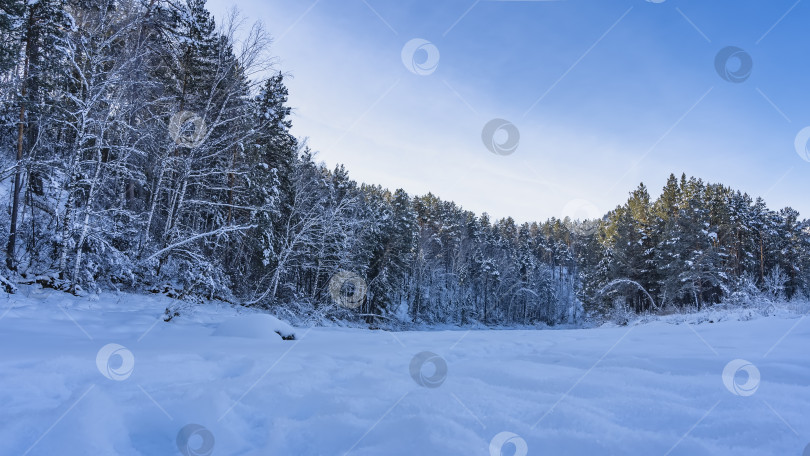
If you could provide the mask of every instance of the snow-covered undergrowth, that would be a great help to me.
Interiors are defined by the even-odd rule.
[[[649,323],[655,321],[677,324],[687,323],[692,324],[710,324],[728,321],[748,321],[767,317],[790,318],[798,317],[810,313],[810,302],[800,300],[788,301],[774,301],[763,299],[743,305],[721,303],[696,311],[673,310],[669,312],[662,311],[657,313],[638,315],[631,313],[626,313],[619,315],[613,315],[604,326],[623,325],[636,325]],[[599,323],[591,322],[584,325],[589,327]]]
[[[397,333],[344,328],[287,328],[277,319],[215,303],[183,308],[166,323],[165,309],[177,303],[158,295],[102,295],[95,300],[24,287],[0,303],[0,455],[151,455],[196,454],[251,455],[283,454],[306,455],[536,455],[679,455],[800,455],[810,441],[810,322],[793,311],[747,319],[728,314],[656,317],[657,321],[586,329],[542,330],[451,330]],[[295,332],[295,340],[282,340],[277,332]]]

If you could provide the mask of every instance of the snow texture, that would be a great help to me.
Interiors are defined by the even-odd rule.
[[[253,313],[254,314],[241,315],[227,320],[221,323],[213,333],[214,336],[242,337],[248,338],[278,340],[295,338],[295,329],[287,323],[273,316],[265,314]]]
[[[0,304],[0,455],[158,455],[189,454],[266,455],[496,455],[526,449],[528,455],[800,455],[810,440],[810,365],[807,361],[810,322],[795,315],[754,316],[750,319],[680,316],[625,326],[559,330],[390,332],[340,328],[296,329],[296,340],[283,341],[273,332],[290,330],[277,320],[214,302],[187,308],[159,295],[104,294],[97,298],[81,298],[24,286]],[[745,374],[722,378],[727,365],[750,370],[749,363],[761,375],[752,395]],[[164,322],[166,307],[177,309],[180,315]],[[263,340],[270,331],[274,343]]]

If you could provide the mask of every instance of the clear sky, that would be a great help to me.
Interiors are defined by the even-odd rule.
[[[248,20],[261,20],[275,39],[271,52],[278,57],[278,69],[289,74],[290,103],[294,110],[294,135],[307,138],[318,159],[330,167],[343,162],[354,179],[416,194],[430,192],[476,212],[525,221],[570,215],[580,218],[599,215],[621,203],[642,180],[656,197],[670,172],[692,175],[764,197],[771,208],[791,206],[810,218],[810,156],[802,130],[810,125],[810,1],[782,0],[565,0],[561,1],[391,0],[247,0],[236,4]],[[210,0],[209,7],[218,18],[235,3],[228,0]],[[495,139],[485,146],[481,133],[492,119],[505,119],[489,125]],[[517,142],[517,148],[500,155],[489,150],[509,149]],[[740,49],[720,53],[731,45]]]

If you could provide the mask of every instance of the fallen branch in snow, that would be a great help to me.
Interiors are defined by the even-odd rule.
[[[381,315],[373,314],[353,314],[353,316],[365,317],[369,317],[380,318],[388,320],[393,320],[393,318]]]
[[[16,285],[3,276],[1,274],[0,277],[0,284],[2,284],[4,288],[7,293],[11,294],[16,293],[17,289]]]

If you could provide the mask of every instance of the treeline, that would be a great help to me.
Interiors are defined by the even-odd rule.
[[[240,31],[241,20],[235,13],[216,25],[202,0],[38,0],[0,0],[0,156],[4,162],[1,187],[7,196],[7,211],[0,212],[1,240],[6,247],[4,286],[34,282],[78,294],[110,289],[161,292],[183,299],[210,298],[271,308],[296,320],[365,319],[368,323],[493,324],[502,325],[575,322],[587,314],[604,315],[619,307],[636,311],[703,306],[764,291],[777,298],[808,294],[808,227],[793,210],[769,211],[762,202],[720,186],[672,177],[658,200],[653,203],[642,185],[625,205],[596,221],[557,220],[519,225],[509,218],[493,221],[430,195],[418,197],[352,181],[343,167],[330,170],[315,162],[307,146],[293,138],[284,75],[273,70],[269,35],[258,25]],[[358,300],[357,305],[343,306],[335,291]],[[334,285],[334,278],[349,276],[356,280]]]
[[[643,184],[632,192],[627,202],[609,213],[579,259],[584,271],[581,295],[597,311],[620,305],[637,312],[664,308],[681,309],[688,306],[699,309],[725,300],[743,304],[762,297],[772,300],[810,297],[810,222],[801,220],[797,211],[787,208],[776,211],[769,210],[761,198],[753,199],[748,195],[717,184],[706,184],[701,179],[670,176],[660,197],[653,202]]]
[[[290,124],[283,75],[270,72],[269,37],[259,25],[242,31],[243,40],[235,40],[241,19],[234,14],[217,27],[201,0],[182,2],[123,0],[2,0],[4,53],[2,64],[2,146],[7,165],[3,181],[9,195],[9,211],[3,214],[6,239],[6,269],[25,280],[38,275],[56,287],[75,292],[122,286],[138,289],[176,289],[180,295],[205,295],[231,299],[261,282],[275,259],[280,221],[288,215],[298,145],[289,132]]]

